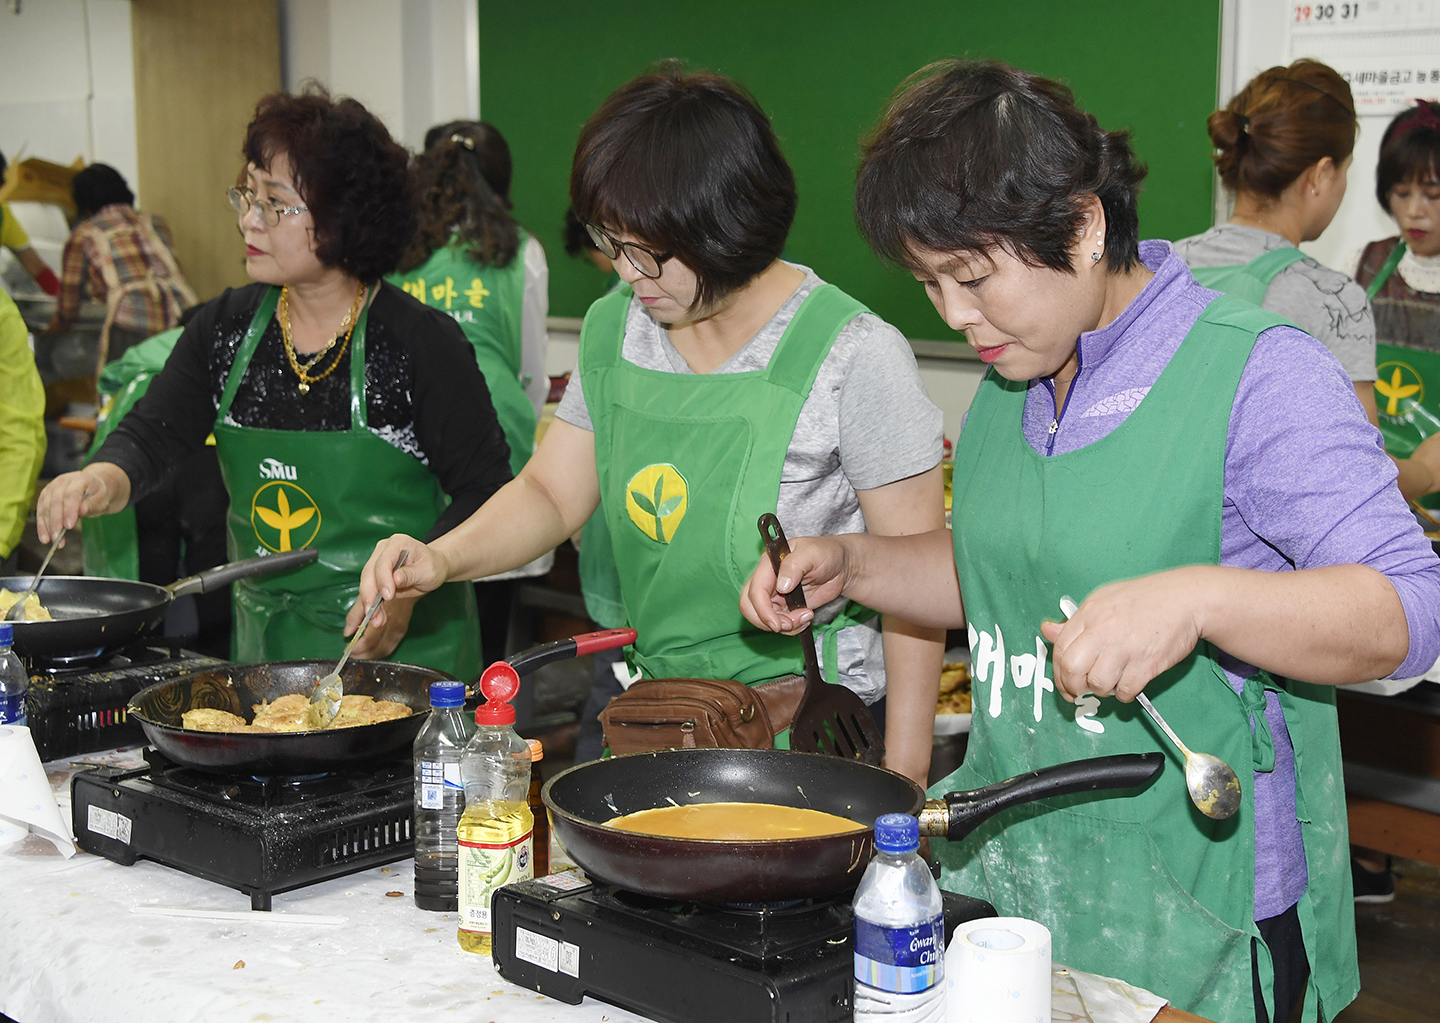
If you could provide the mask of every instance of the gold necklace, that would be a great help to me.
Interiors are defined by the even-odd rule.
[[[319,351],[301,361],[293,345],[288,303],[288,288],[283,286],[278,305],[278,312],[282,333],[282,339],[289,363],[300,380],[298,388],[301,395],[307,394],[311,385],[326,377],[337,368],[347,349],[354,327],[354,321],[366,291],[366,285],[361,281],[352,306],[340,324],[335,336]],[[332,349],[340,338],[340,332],[344,332],[343,342],[334,360],[327,369],[312,375],[311,371],[326,353]]]

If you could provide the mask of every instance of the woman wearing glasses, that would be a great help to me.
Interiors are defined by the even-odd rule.
[[[797,203],[794,181],[766,117],[750,95],[726,78],[666,68],[623,86],[592,116],[581,133],[570,176],[573,209],[626,284],[591,307],[584,323],[578,366],[552,426],[520,475],[466,523],[428,546],[401,535],[378,548],[362,580],[361,604],[378,593],[417,596],[450,580],[480,577],[521,563],[576,532],[599,506],[607,521],[629,624],[640,634],[628,661],[645,677],[723,678],[754,684],[799,672],[802,660],[794,638],[767,636],[743,621],[735,605],[740,587],[761,550],[756,517],[775,510],[788,531],[913,533],[943,526],[940,411],[926,398],[910,349],[900,333],[809,270],[780,258]],[[928,769],[943,636],[892,618],[883,623],[839,601],[821,614],[820,660],[829,680],[849,686],[873,706],[888,689],[887,753],[890,766],[922,781]],[[401,549],[411,552],[405,569],[390,571]]]
[[[278,94],[263,98],[245,136],[245,187],[231,190],[253,285],[223,292],[193,317],[149,390],[82,471],[57,478],[40,496],[36,525],[43,541],[81,517],[117,511],[157,486],[186,453],[203,445],[212,430],[230,499],[229,545],[237,558],[314,546],[321,558],[301,569],[234,584],[234,657],[243,662],[339,655],[344,616],[357,591],[359,570],[377,541],[399,529],[435,538],[460,522],[509,479],[508,450],[472,351],[455,322],[378,279],[394,266],[414,227],[407,186],[407,154],[362,105],[315,90],[300,96]],[[423,664],[471,678],[480,665],[473,589],[466,585],[395,603],[386,624],[367,633],[357,654]]]

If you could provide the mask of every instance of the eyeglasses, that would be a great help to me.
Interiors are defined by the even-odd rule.
[[[308,211],[308,205],[279,205],[275,201],[257,199],[252,191],[232,186],[226,193],[230,203],[238,215],[244,217],[252,207],[259,210],[264,221],[270,226],[278,226],[282,215],[293,216]]]
[[[673,257],[674,252],[659,252],[635,243],[618,241],[599,228],[586,223],[586,230],[601,253],[611,260],[617,259],[622,252],[637,272],[648,278],[655,279],[660,277],[662,272],[662,264]]]

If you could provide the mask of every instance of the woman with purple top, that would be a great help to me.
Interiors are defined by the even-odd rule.
[[[1145,791],[1122,798],[1066,797],[1007,811],[962,842],[940,844],[944,886],[987,898],[1002,912],[1041,920],[1053,931],[1055,961],[1140,984],[1211,1020],[1286,1020],[1303,996],[1308,1019],[1330,1020],[1359,990],[1333,685],[1424,670],[1440,651],[1440,565],[1394,485],[1395,476],[1343,370],[1316,340],[1272,314],[1200,287],[1167,242],[1139,242],[1136,196],[1143,176],[1124,133],[1105,132],[1063,86],[1000,64],[950,61],[923,69],[899,91],[865,150],[856,193],[859,226],[879,254],[915,273],[940,313],[990,364],[956,447],[954,529],[904,537],[847,536],[797,540],[778,577],[762,561],[742,597],[742,609],[757,625],[788,633],[803,627],[811,612],[787,613],[781,595],[802,582],[811,604],[846,596],[932,626],[969,626],[976,710],[966,763],[934,791],[970,788],[1051,764],[1101,755],[1162,750],[1171,762]],[[1242,774],[1242,809],[1224,822],[1204,817],[1188,800],[1180,757],[1130,701],[1143,689],[1191,747],[1221,756]],[[1071,620],[1058,623],[1064,595],[1084,598]]]

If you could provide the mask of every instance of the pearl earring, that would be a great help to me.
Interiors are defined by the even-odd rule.
[[[1097,232],[1096,241],[1097,244],[1102,246],[1102,250],[1100,251],[1093,252],[1091,257],[1093,262],[1098,262],[1102,259],[1103,247],[1103,234]]]

